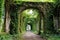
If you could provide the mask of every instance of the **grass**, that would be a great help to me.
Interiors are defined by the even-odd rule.
[[[60,40],[60,35],[51,35],[46,39],[49,40]]]
[[[48,35],[46,35],[46,39],[49,40],[60,40],[60,35],[52,34]]]
[[[0,34],[0,40],[20,40],[20,36],[18,34],[16,35],[4,34]]]
[[[0,40],[13,40],[11,35],[5,34],[0,34]]]

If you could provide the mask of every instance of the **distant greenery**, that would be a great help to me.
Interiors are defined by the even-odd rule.
[[[26,27],[28,23],[31,27],[31,31],[37,31],[37,26],[36,28],[37,24],[36,26],[37,22],[38,20],[39,22],[38,17],[37,19],[39,12],[38,14],[38,10],[34,9],[27,9],[23,11],[20,15],[21,15],[21,19],[19,20],[21,20],[20,24],[22,25],[20,25],[22,32],[26,31]]]

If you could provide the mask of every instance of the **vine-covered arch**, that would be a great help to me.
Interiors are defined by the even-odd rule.
[[[13,34],[12,32],[14,32],[14,33],[18,33],[19,30],[19,26],[18,23],[21,24],[18,22],[19,20],[18,19],[20,18],[18,17],[21,12],[24,11],[25,9],[33,8],[39,10],[39,14],[41,14],[41,19],[43,19],[43,23],[45,24],[43,26],[44,28],[43,29],[44,29],[44,33],[46,30],[50,30],[50,29],[48,29],[48,25],[47,24],[49,24],[52,20],[47,20],[47,19],[50,19],[50,16],[53,14],[51,9],[53,8],[53,6],[51,6],[52,5],[52,3],[48,3],[49,2],[41,3],[41,2],[38,3],[38,2],[23,2],[22,4],[15,4],[14,2],[13,4],[10,4],[10,9],[9,10],[10,10],[10,19],[12,20],[10,21],[10,27],[11,27],[10,32]],[[51,26],[53,26],[50,24],[49,28]],[[39,34],[40,34],[40,30],[39,30]],[[11,15],[13,13],[14,15]],[[15,21],[17,22],[15,23]],[[52,18],[53,19],[53,17]],[[16,20],[17,19],[17,21]],[[41,23],[40,24],[41,25]],[[17,25],[15,26],[15,25]],[[15,27],[17,27],[15,28]],[[41,27],[40,28],[41,29]],[[15,15],[15,16],[14,15]],[[40,20],[41,21],[41,20]],[[49,22],[50,21],[50,22]],[[49,23],[48,22],[49,22]]]
[[[21,12],[22,12],[27,9],[34,9],[38,10],[40,17],[39,15],[40,19],[39,25],[40,23],[39,27],[40,25],[39,29],[39,33],[38,31],[39,35],[41,31],[41,18],[45,16],[44,15],[41,9],[41,6],[43,7],[41,4],[40,8],[38,4],[37,6],[33,4],[28,3],[30,4],[28,5],[32,5],[30,6],[25,6],[28,4],[23,5],[24,6],[19,7],[18,12],[18,17],[19,21],[18,19],[18,27],[20,27],[20,19],[19,18],[22,16],[20,16]],[[21,31],[20,30],[20,32],[21,32]]]

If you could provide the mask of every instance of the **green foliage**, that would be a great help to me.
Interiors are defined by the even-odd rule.
[[[37,9],[27,9],[22,12],[22,16],[21,17],[23,17],[23,19],[22,19],[23,23],[21,22],[21,24],[24,24],[25,26],[22,25],[21,27],[22,31],[24,31],[24,27],[26,29],[26,27],[28,23],[30,24],[32,31],[37,31],[37,27],[36,26],[38,26],[36,25],[37,23],[35,22],[39,21],[37,17],[38,16],[39,12]],[[24,20],[24,21],[23,20]]]
[[[12,37],[13,36],[7,35],[0,35],[0,40],[13,40]]]
[[[10,15],[11,19],[10,26],[10,34],[17,34],[18,32],[18,17],[17,10],[13,9],[12,9]]]
[[[47,37],[47,40],[60,40],[60,35],[49,35],[49,37]]]
[[[0,31],[1,33],[2,26],[4,22],[3,20],[5,19],[3,19],[4,13],[4,0],[0,0]]]
[[[23,11],[23,16],[25,16],[27,18],[33,18],[37,17],[38,14],[38,10],[34,9],[26,9],[28,10]],[[32,10],[32,13],[28,13],[31,11]]]
[[[54,33],[55,31],[53,21],[54,23],[53,16],[53,11],[52,10],[54,9],[53,5],[55,4],[48,4],[48,2],[45,6],[45,11],[46,13],[44,17],[45,25],[45,32],[47,33]],[[46,5],[47,5],[47,6],[46,7]],[[52,31],[53,31],[54,32],[52,32]]]
[[[0,34],[0,40],[20,40],[20,39],[19,35],[15,35],[5,34]]]

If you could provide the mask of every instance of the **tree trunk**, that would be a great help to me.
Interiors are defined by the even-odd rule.
[[[9,4],[8,0],[5,0],[5,17],[4,21],[5,19],[4,23],[5,27],[4,25],[5,29],[5,32],[8,33],[9,33],[9,31],[10,19],[9,8]]]

